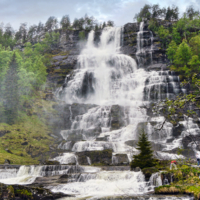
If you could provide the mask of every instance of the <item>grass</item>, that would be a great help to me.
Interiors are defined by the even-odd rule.
[[[168,170],[164,172],[162,172],[163,175],[169,173],[174,175],[174,183],[173,181],[170,185],[166,185],[155,188],[155,193],[158,194],[193,194],[195,198],[196,199],[200,199],[200,177],[199,179],[200,170],[199,168],[195,168],[187,165],[178,165],[178,170]]]
[[[49,120],[50,115],[55,115],[58,113],[51,107],[55,102],[43,100],[45,93],[40,93],[36,99],[35,99],[27,110],[27,112],[30,115],[23,114],[19,122],[15,124],[11,125],[4,123],[0,123],[0,132],[6,133],[4,136],[0,137],[0,164],[4,164],[5,159],[11,160],[11,164],[39,164],[39,160],[43,158],[45,153],[49,151],[49,146],[54,144],[55,140],[54,138],[50,136],[51,131],[51,127],[48,123],[48,118]],[[48,159],[47,157],[43,159]]]

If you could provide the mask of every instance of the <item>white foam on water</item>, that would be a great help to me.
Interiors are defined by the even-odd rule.
[[[57,161],[61,164],[77,164],[77,159],[75,154],[73,153],[63,153],[62,155],[58,156],[51,160],[53,160]]]
[[[17,174],[17,176],[13,178],[10,177],[5,179],[0,179],[0,182],[6,184],[18,184],[22,185],[29,184],[33,183],[37,177],[41,176],[41,174],[42,166],[21,166],[18,171]]]
[[[52,188],[51,188],[53,192],[62,192],[68,194],[74,194],[78,196],[76,197],[84,197],[89,196],[98,197],[109,196],[122,195],[126,194],[127,195],[144,194],[147,190],[146,183],[144,180],[144,176],[142,172],[118,171],[112,171],[110,172],[106,171],[102,171],[98,173],[95,179],[91,179],[86,181],[87,182],[79,182],[69,183],[65,185],[59,185]]]

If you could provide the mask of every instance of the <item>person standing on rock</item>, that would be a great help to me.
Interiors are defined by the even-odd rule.
[[[199,166],[200,162],[200,152],[196,151],[196,152],[197,165]]]
[[[172,170],[173,166],[177,171],[177,165],[176,167],[177,163],[175,160],[172,160],[170,166],[170,170]]]

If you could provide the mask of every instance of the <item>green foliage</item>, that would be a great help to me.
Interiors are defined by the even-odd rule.
[[[200,35],[198,35],[196,36],[191,38],[189,42],[189,44],[191,48],[192,54],[195,55],[197,55],[200,59]]]
[[[79,34],[79,39],[81,40],[85,40],[85,31],[80,31]]]
[[[179,12],[178,7],[174,6],[166,8],[159,8],[161,7],[157,4],[152,5],[145,4],[143,8],[142,7],[139,13],[135,15],[134,19],[138,20],[136,21],[138,22],[152,20],[152,19],[157,21],[158,19],[162,19],[164,18],[165,20],[172,21],[178,20],[178,16]]]
[[[66,16],[63,16],[60,22],[60,24],[62,28],[63,29],[67,29],[71,26],[70,19],[68,15],[64,15]]]
[[[181,38],[180,34],[177,30],[177,28],[173,27],[172,35],[172,39],[176,42],[177,45],[181,43]]]
[[[172,21],[178,20],[179,10],[177,6],[171,6],[173,7],[168,7],[166,12],[165,19],[165,20]]]
[[[171,62],[172,63],[173,63],[176,57],[175,55],[177,50],[177,46],[175,41],[173,40],[172,40],[169,45],[167,49],[167,52],[166,53],[168,57]]]
[[[151,16],[151,6],[147,4],[145,4],[143,8],[142,7],[139,13],[135,15],[135,20],[136,18],[139,23],[140,20],[145,21],[150,20]]]
[[[25,189],[17,189],[15,193],[19,195],[22,195],[26,197],[32,197],[32,193],[29,191]]]
[[[185,15],[186,13],[187,18],[190,18],[188,19],[193,20],[194,18],[195,17],[199,15],[199,11],[195,10],[193,6],[189,6],[187,9]]]
[[[180,166],[179,164],[178,169],[179,170],[175,170],[172,172],[168,171],[164,172],[164,173],[174,177],[174,181],[169,184],[171,185],[166,185],[155,188],[155,193],[158,194],[191,194],[189,195],[193,194],[196,200],[200,198],[200,181],[199,176],[200,172],[199,168],[192,167],[187,165],[184,165]]]
[[[20,99],[19,92],[19,84],[18,86],[19,77],[17,72],[18,70],[18,66],[16,60],[16,54],[14,53],[11,59],[11,61],[9,65],[9,68],[5,77],[5,80],[4,84],[5,86],[2,90],[3,97],[4,101],[3,100],[4,109],[4,113],[2,113],[1,118],[3,117],[3,121],[9,124],[12,124],[16,122],[18,118],[19,104],[19,97]]]
[[[150,19],[148,29],[149,29],[154,32],[158,31],[159,27],[157,20],[153,19]]]
[[[0,45],[3,45],[1,46],[8,48],[9,46],[12,50],[14,46],[15,46],[16,42],[16,40],[14,38],[14,31],[10,25],[8,23],[5,27],[1,26],[3,27],[0,27]]]
[[[169,30],[164,28],[163,26],[160,26],[158,30],[158,34],[161,40],[162,40],[162,44],[165,46],[163,47],[167,46],[168,40],[169,42],[168,36],[169,38]]]
[[[149,167],[151,167],[155,166],[155,160],[153,158],[153,152],[151,148],[151,144],[148,140],[147,136],[144,131],[143,131],[141,135],[139,136],[139,140],[137,144],[137,146],[139,147],[135,148],[141,152],[137,155],[134,155],[133,158],[133,160],[130,165],[132,169],[136,167],[140,167],[141,169]]]
[[[0,89],[1,93],[0,102],[0,122],[4,122],[12,124],[19,120],[20,114],[23,109],[23,105],[25,101],[29,101],[34,98],[37,91],[42,89],[46,81],[47,74],[45,65],[49,63],[49,58],[44,54],[50,47],[54,42],[59,35],[57,33],[53,33],[46,36],[42,43],[38,43],[33,46],[31,43],[26,43],[25,47],[23,52],[17,51],[12,52],[9,48],[7,48],[0,46]]]
[[[167,55],[170,60],[171,63],[175,63],[173,64],[175,65],[171,66],[171,69],[180,73],[185,79],[189,79],[191,80],[194,74],[198,74],[200,69],[200,44],[200,36],[198,35],[196,36],[191,38],[188,46],[186,40],[183,40],[181,44],[177,47],[174,41],[172,41],[167,49]]]
[[[188,69],[188,63],[191,58],[192,54],[190,46],[187,44],[186,40],[182,40],[184,41],[178,46],[177,51],[175,57],[176,57],[174,61],[175,65],[175,70],[181,72],[186,72]]]

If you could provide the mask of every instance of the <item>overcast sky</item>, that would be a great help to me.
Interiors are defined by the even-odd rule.
[[[200,0],[162,0],[164,1],[156,0],[0,0],[0,23],[4,21],[4,24],[10,23],[15,30],[19,27],[20,23],[27,22],[29,26],[34,24],[38,24],[39,21],[45,23],[49,16],[54,16],[61,20],[62,16],[66,14],[70,16],[71,22],[75,18],[83,17],[86,13],[90,16],[94,16],[100,23],[102,21],[113,20],[117,26],[121,26],[129,22],[133,22],[133,18],[136,13],[146,4],[160,4],[161,7],[166,6],[177,5],[180,9],[181,14],[185,10],[187,6],[192,5],[197,9],[200,9]]]

